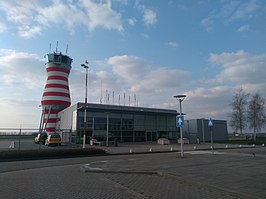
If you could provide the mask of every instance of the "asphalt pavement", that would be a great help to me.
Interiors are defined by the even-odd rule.
[[[180,144],[174,143],[172,143],[168,145],[160,145],[155,142],[149,142],[147,143],[120,143],[116,146],[113,144],[108,146],[102,145],[104,146],[94,145],[92,146],[94,147],[103,149],[109,154],[131,154],[142,153],[163,152],[180,152],[181,150]],[[251,145],[247,145],[225,144],[219,144],[215,143],[214,145],[213,143],[213,151],[231,149],[253,148],[258,148],[262,147],[263,148],[261,145],[255,146]],[[201,150],[212,151],[211,144],[209,143],[204,143],[200,144],[183,144],[184,152],[189,151],[197,151]],[[91,147],[90,145],[86,145],[86,147]]]
[[[158,145],[155,143],[140,143],[134,144],[124,143],[117,146],[96,146],[106,150],[109,155],[105,156],[62,159],[54,160],[49,160],[5,162],[0,164],[0,185],[1,187],[0,198],[100,198],[117,199],[130,198],[152,198],[159,199],[163,198],[170,199],[174,198],[187,199],[261,199],[266,198],[266,174],[265,170],[266,160],[266,147],[259,146],[219,145],[214,145],[214,153],[212,153],[209,144],[193,145],[185,145],[184,149],[185,153],[183,158],[180,157],[180,145],[176,144],[166,145]]]

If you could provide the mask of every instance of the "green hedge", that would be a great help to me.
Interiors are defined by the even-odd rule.
[[[79,148],[76,148],[72,149],[66,149],[46,150],[24,150],[18,151],[14,150],[10,151],[0,151],[0,162],[1,160],[20,159],[33,159],[50,158],[69,157],[92,155],[106,154],[105,150],[104,150],[97,148],[87,148],[83,149]]]
[[[254,145],[252,144],[259,145],[266,144],[266,137],[258,137],[257,136],[256,141],[255,143],[252,139],[244,140],[231,140],[219,141],[215,141],[215,143],[219,143],[232,144],[237,144],[250,145]]]

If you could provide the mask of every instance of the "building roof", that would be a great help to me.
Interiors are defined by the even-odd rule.
[[[177,112],[176,110],[168,109],[152,108],[142,107],[129,106],[119,105],[101,104],[92,103],[88,103],[87,105],[88,109],[93,109],[103,112],[107,112],[109,111],[113,113],[114,112],[122,112],[135,113],[140,112],[151,113],[170,114],[177,114]],[[80,102],[72,106],[77,106],[77,110],[85,108],[84,107],[84,103]]]

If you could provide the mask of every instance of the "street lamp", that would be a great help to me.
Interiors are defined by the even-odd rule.
[[[106,145],[108,148],[109,142],[109,112],[106,112],[107,116],[107,124],[106,129],[107,127],[106,136]]]
[[[181,104],[182,102],[186,97],[186,95],[175,95],[174,98],[176,98],[179,102],[180,108],[180,112],[179,114],[181,118],[182,112],[182,108]],[[184,127],[180,126],[180,132],[181,146],[181,155],[182,159],[184,157],[183,142],[183,136],[182,131],[183,129],[182,128]]]
[[[85,64],[81,64],[82,67],[85,68],[86,72],[86,76],[85,89],[85,97],[84,112],[84,126],[83,141],[83,148],[85,148],[86,144],[86,114],[87,110],[86,112],[87,106],[87,91],[88,75],[88,63],[89,62],[85,61]]]

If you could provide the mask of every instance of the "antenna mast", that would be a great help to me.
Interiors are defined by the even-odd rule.
[[[66,49],[66,55],[68,52],[68,43]]]
[[[57,40],[56,49],[56,54],[58,51],[58,42]]]
[[[101,81],[101,93],[100,100],[100,104],[102,104],[102,79]]]

